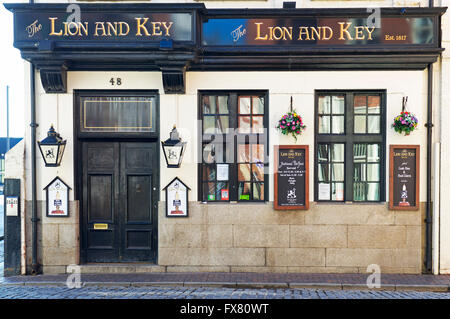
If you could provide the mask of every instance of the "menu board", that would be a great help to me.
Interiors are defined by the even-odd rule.
[[[274,168],[274,208],[277,210],[296,210],[300,209],[307,210],[309,207],[309,176],[308,172],[309,150],[307,145],[275,145],[274,150],[275,165]]]
[[[420,168],[419,164],[420,150],[420,145],[390,145],[390,181],[389,204],[389,209],[394,210],[419,210],[419,174]]]

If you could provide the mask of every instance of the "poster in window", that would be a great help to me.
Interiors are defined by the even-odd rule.
[[[419,174],[420,168],[419,164],[420,150],[420,145],[390,145],[390,154],[389,205],[389,209],[394,210],[419,210]]]
[[[277,210],[305,210],[309,209],[309,175],[308,168],[309,154],[309,149],[307,145],[276,145],[274,148],[274,157],[275,161],[274,170],[274,185],[275,189],[274,208]]]
[[[191,189],[185,185],[178,177],[175,177],[164,189],[166,193],[166,217],[188,217],[188,191]]]
[[[46,217],[69,217],[69,191],[71,188],[63,181],[58,177],[57,177],[43,189],[46,190],[46,197],[47,203],[46,208]]]

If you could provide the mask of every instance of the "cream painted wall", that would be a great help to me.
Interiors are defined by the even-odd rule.
[[[442,18],[442,45],[446,50],[442,53],[440,79],[439,77],[441,97],[438,101],[440,107],[437,112],[439,115],[439,121],[442,128],[440,131],[441,153],[441,176],[440,199],[440,266],[440,273],[450,274],[450,203],[447,199],[450,193],[450,140],[450,131],[448,128],[448,119],[450,119],[450,16],[448,11]]]
[[[409,99],[409,110],[417,115],[422,125],[426,120],[426,71],[336,71],[332,72],[188,72],[186,76],[186,95],[165,95],[162,85],[161,72],[68,72],[68,94],[44,94],[38,74],[37,79],[37,140],[43,140],[51,123],[67,142],[67,147],[60,168],[45,168],[41,155],[37,153],[37,180],[38,200],[44,200],[46,194],[42,189],[58,174],[70,187],[74,188],[73,138],[73,91],[79,89],[104,90],[112,89],[109,80],[113,77],[121,77],[123,85],[114,88],[127,89],[139,89],[160,90],[160,140],[166,140],[175,123],[182,137],[188,144],[181,169],[166,169],[164,155],[160,154],[161,171],[160,182],[161,189],[177,175],[191,188],[190,199],[197,200],[197,90],[210,89],[250,89],[269,90],[269,152],[270,158],[269,171],[270,195],[269,200],[273,201],[273,144],[293,144],[294,140],[278,133],[275,128],[277,120],[289,109],[290,96],[293,96],[295,109],[303,116],[307,129],[298,140],[296,144],[307,144],[310,148],[310,194],[313,195],[314,139],[314,89],[387,89],[387,144],[421,144],[421,177],[420,198],[424,202],[426,194],[426,184],[424,179],[426,171],[426,130],[423,125],[409,136],[399,136],[390,126],[393,117],[400,112],[402,97],[406,95]],[[30,182],[28,178],[27,183],[27,199],[30,198]],[[27,156],[27,176],[30,176],[30,160]],[[386,198],[388,198],[388,184],[386,180]],[[161,191],[161,201],[166,195]],[[29,129],[26,139],[29,144]],[[388,164],[385,175],[388,176]],[[70,196],[73,201],[73,190]]]

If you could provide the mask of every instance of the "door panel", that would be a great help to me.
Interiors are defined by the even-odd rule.
[[[83,144],[82,150],[83,156],[83,235],[86,251],[86,260],[89,262],[116,262],[119,255],[119,230],[116,225],[117,219],[117,197],[119,190],[119,165],[115,161],[119,156],[119,143],[108,143],[88,142]],[[100,229],[95,224],[106,224],[107,226]]]
[[[151,175],[143,176],[127,175],[127,189],[128,193],[127,200],[127,222],[130,223],[136,222],[137,223],[151,223],[152,221],[151,215],[152,209],[150,204],[151,202]]]
[[[108,142],[84,142],[82,147],[83,157],[83,239],[87,262],[119,262],[140,261],[155,262],[157,245],[157,196],[158,188],[153,179],[154,169],[158,169],[156,143]],[[107,224],[107,227],[96,227],[96,224]]]
[[[123,211],[123,239],[122,243],[123,255],[123,259],[127,261],[156,260],[156,223],[153,222],[156,220],[156,202],[152,199],[154,198],[153,171],[157,167],[154,162],[156,158],[156,143],[121,143],[121,164],[120,168],[121,174],[120,178],[123,192],[121,193],[123,205],[120,207]]]

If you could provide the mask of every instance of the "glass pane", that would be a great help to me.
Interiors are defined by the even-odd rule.
[[[238,113],[243,114],[250,114],[251,112],[251,102],[250,97],[239,97],[239,108]]]
[[[328,164],[318,164],[318,180],[320,181],[324,181],[328,182],[329,180],[329,169],[330,165]]]
[[[344,121],[344,116],[333,116],[332,119],[332,133],[335,134],[342,134],[345,132]]]
[[[228,183],[226,182],[217,182],[216,191],[216,200],[229,200],[229,192]]]
[[[251,117],[249,116],[239,116],[239,124],[238,122],[239,132],[242,133],[250,133],[250,121]]]
[[[354,146],[354,162],[365,162],[366,160],[366,144],[361,144],[355,143]]]
[[[379,162],[380,159],[379,154],[379,145],[377,144],[368,144],[367,147],[367,161],[370,162]]]
[[[344,164],[332,164],[332,180],[335,181],[344,181]]]
[[[332,99],[332,113],[335,114],[344,114],[345,110],[345,101],[344,96],[333,96]]]
[[[379,114],[381,109],[380,106],[380,96],[368,96],[368,113],[373,114]]]
[[[343,162],[344,160],[344,144],[332,144],[332,156],[331,160],[334,162]]]
[[[354,97],[354,113],[357,114],[364,114],[367,112],[366,97],[367,96],[364,96],[358,95]]]
[[[354,133],[366,133],[366,116],[361,116],[357,115],[359,116],[354,116]]]
[[[366,196],[366,184],[364,183],[354,183],[354,189],[353,200],[356,201],[365,201]]]
[[[229,117],[227,116],[219,116],[218,115],[217,120],[218,133],[226,133],[229,127]]]
[[[344,183],[332,183],[332,198],[330,199],[337,201],[343,201],[344,199]]]
[[[216,105],[215,100],[216,96],[204,96],[203,99],[203,114],[212,114],[216,113]]]
[[[210,134],[214,134],[216,132],[215,127],[215,116],[204,116],[203,119],[203,125],[204,133]]]
[[[247,144],[239,144],[238,147],[238,152],[237,156],[238,162],[243,163],[249,163],[250,161],[250,146]]]
[[[238,191],[238,200],[248,200],[252,199],[250,197],[251,183],[243,182],[239,182]]]
[[[253,200],[264,200],[264,183],[253,183]]]
[[[319,144],[318,147],[318,160],[323,162],[327,162],[329,161],[328,150],[328,145],[326,144]]]
[[[216,172],[215,165],[203,165],[203,177],[202,175],[203,181],[211,181],[215,180],[216,176]]]
[[[368,116],[368,133],[380,133],[380,116]]]
[[[366,181],[366,164],[354,164],[354,181]]]
[[[226,96],[218,96],[218,101],[219,105],[218,109],[218,113],[223,114],[227,114],[229,113],[228,106],[228,97]]]
[[[264,145],[262,144],[253,144],[251,145],[252,149],[252,152],[251,157],[252,155],[251,162],[254,163],[264,163]]]
[[[216,200],[215,191],[215,183],[203,183],[203,200],[206,201],[212,201]]]
[[[253,114],[264,114],[264,97],[253,97]]]
[[[330,132],[330,116],[319,116],[319,126],[318,130],[319,134],[329,134]]]
[[[380,199],[380,194],[379,183],[368,183],[367,186],[367,200],[370,201],[379,201]]]
[[[367,164],[367,180],[370,181],[380,181],[380,168],[379,164]]]
[[[262,164],[252,164],[252,180],[255,181],[264,181],[264,165]]]
[[[250,164],[238,164],[238,180],[241,181],[250,181],[251,179],[251,177]]]
[[[122,96],[100,96],[96,97],[81,97],[80,117],[81,129],[84,132],[155,132],[155,108],[156,102],[154,97]]]
[[[203,162],[208,163],[214,163],[215,159],[215,146],[212,144],[208,144],[204,146],[203,155]]]
[[[253,116],[252,119],[252,132],[255,133],[264,133],[263,117],[261,116]]]
[[[329,96],[319,96],[318,101],[318,113],[321,114],[330,114],[331,108],[331,97]]]

